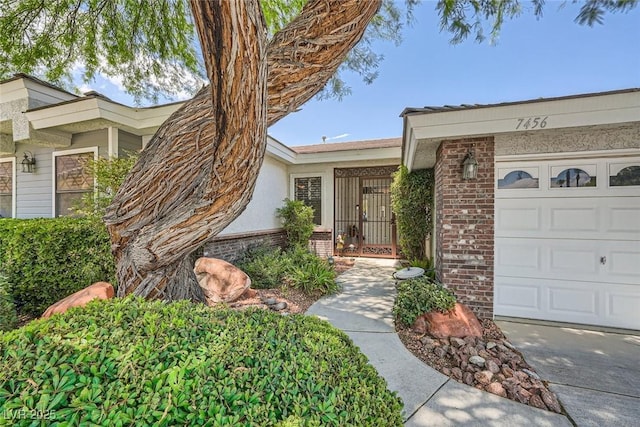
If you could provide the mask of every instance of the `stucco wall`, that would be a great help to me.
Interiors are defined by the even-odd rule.
[[[285,164],[268,155],[265,158],[256,183],[256,187],[252,199],[243,213],[224,230],[220,234],[220,236],[237,233],[244,233],[252,231],[269,230],[281,228],[281,224],[275,215],[275,210],[283,205],[283,201],[288,195],[288,181],[287,168]]]
[[[543,130],[515,133],[501,134],[495,135],[496,156],[524,154],[592,151],[618,149],[640,148],[640,122],[626,125],[615,125]]]

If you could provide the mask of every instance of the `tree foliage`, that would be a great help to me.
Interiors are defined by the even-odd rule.
[[[33,74],[55,84],[67,86],[80,75],[83,82],[90,82],[99,74],[118,81],[138,102],[145,98],[156,102],[158,96],[193,95],[207,78],[196,37],[188,0],[0,0],[0,80],[18,72]],[[343,64],[321,93],[321,97],[340,97],[350,94],[350,89],[340,76],[353,71],[369,83],[377,78],[379,65],[383,58],[373,47],[375,40],[385,40],[400,44],[403,26],[412,21],[414,9],[419,0],[405,0],[403,5],[395,0],[384,0],[379,13],[371,22],[361,42],[347,55]],[[529,3],[522,0],[439,0],[435,8],[441,19],[441,29],[452,34],[452,42],[458,43],[473,35],[479,42],[485,38],[486,26],[490,27],[491,38],[495,38],[505,20],[519,16],[529,4],[536,16],[542,16],[545,0],[533,0]],[[298,14],[308,0],[263,0],[261,4],[269,35],[273,36]],[[603,24],[606,12],[625,12],[637,6],[639,0],[587,0],[582,5],[575,22],[588,25]]]

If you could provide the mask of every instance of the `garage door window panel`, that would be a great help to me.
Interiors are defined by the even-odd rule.
[[[596,166],[594,165],[590,167],[581,168],[577,167],[570,167],[566,168],[560,167],[552,167],[552,171],[550,181],[550,188],[571,188],[596,187],[597,183],[596,172]]]
[[[498,180],[498,189],[535,189],[539,188],[539,181],[537,169],[531,168],[525,168],[527,169],[505,170],[500,170],[499,175],[504,177]]]
[[[612,164],[610,166],[609,187],[636,186],[640,186],[640,164]]]

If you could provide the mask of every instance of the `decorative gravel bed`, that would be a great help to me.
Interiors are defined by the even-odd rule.
[[[398,334],[408,350],[428,365],[457,381],[500,396],[538,408],[562,414],[562,409],[555,395],[540,378],[531,366],[527,364],[522,355],[506,338],[498,326],[490,319],[482,319],[483,338],[470,337],[437,339],[426,335],[417,334],[410,328],[396,327]]]

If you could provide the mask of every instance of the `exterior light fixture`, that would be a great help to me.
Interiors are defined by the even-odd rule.
[[[26,151],[24,154],[24,158],[21,163],[22,167],[22,172],[25,173],[34,173],[35,171],[36,160],[34,156],[30,151]]]
[[[470,149],[463,163],[463,173],[462,178],[465,180],[474,179],[477,177],[478,167],[478,163],[475,158],[473,153]]]

